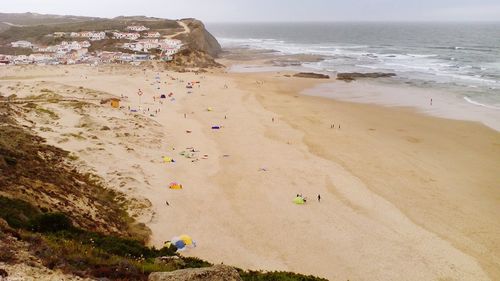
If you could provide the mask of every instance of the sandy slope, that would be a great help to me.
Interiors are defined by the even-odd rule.
[[[53,125],[54,132],[40,132],[52,142],[77,153],[83,161],[118,189],[140,199],[135,207],[151,205],[151,212],[135,210],[139,219],[146,222],[153,232],[152,243],[157,246],[176,235],[188,233],[198,241],[198,247],[184,254],[248,268],[290,270],[323,276],[334,280],[496,280],[500,275],[498,253],[500,226],[496,219],[500,212],[497,165],[500,155],[499,134],[477,124],[427,117],[405,110],[327,101],[320,98],[298,96],[299,91],[313,85],[314,81],[289,78],[276,74],[208,74],[204,76],[188,73],[171,75],[184,81],[170,79],[165,72],[160,74],[163,92],[174,92],[175,101],[166,100],[160,106],[151,96],[158,92],[154,83],[156,72],[123,67],[94,69],[80,66],[47,70],[10,68],[3,76],[24,76],[28,79],[11,78],[1,82],[3,92],[17,81],[39,83],[38,87],[82,87],[130,97],[121,110],[98,106],[87,109],[85,114],[55,105],[47,105],[64,117]],[[127,113],[128,106],[150,111],[161,110],[157,116],[149,117]],[[84,139],[71,139],[61,142],[61,132],[82,132]],[[290,202],[298,192],[310,199],[304,207]],[[195,158],[188,159],[178,154],[187,148],[195,148]],[[184,82],[198,80],[202,83],[188,94]],[[176,191],[166,188],[172,180],[183,184],[184,190]],[[342,129],[330,130],[330,122],[341,121]],[[177,163],[163,163],[161,156],[173,156]],[[136,92],[140,87],[144,93],[140,103]],[[222,130],[210,130],[212,125],[223,125]],[[81,126],[83,115],[85,120],[93,126]],[[99,130],[103,125],[110,126],[110,131]],[[321,193],[322,203],[314,200]],[[255,80],[264,80],[265,84],[256,84]]]

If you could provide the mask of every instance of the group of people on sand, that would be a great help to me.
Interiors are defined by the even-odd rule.
[[[307,202],[307,198],[305,197],[301,194],[297,194],[296,197],[299,197],[303,199],[303,200],[305,204]],[[321,196],[319,193],[317,196],[317,201],[320,202],[321,202]]]

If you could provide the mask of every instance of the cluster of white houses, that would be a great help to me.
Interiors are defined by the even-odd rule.
[[[77,42],[79,41],[66,42],[68,41],[64,41],[59,44],[43,47],[35,46],[34,45],[32,49],[36,52],[49,53],[61,53],[63,54],[76,50],[76,51],[89,48],[91,45],[89,41],[85,41]]]
[[[77,38],[85,38],[92,41],[96,41],[106,39],[106,36],[105,32],[85,31],[81,31],[83,32],[55,32],[48,36],[52,36],[58,38],[66,37]]]
[[[13,64],[31,64],[46,65],[69,64],[86,64],[95,65],[105,63],[136,63],[155,59],[155,55],[143,54],[133,54],[118,52],[111,52],[104,51],[100,52],[97,52],[93,54],[81,52],[73,52],[62,55],[56,54],[52,54],[36,53],[28,55],[0,55],[0,65]]]
[[[123,48],[139,52],[148,52],[152,49],[158,49],[162,51],[165,56],[171,56],[178,52],[182,46],[182,42],[180,40],[172,39],[142,39],[134,42],[128,43],[124,43],[122,46]]]
[[[106,39],[106,32],[82,31],[84,32],[55,32],[50,36],[61,38],[85,38],[89,40],[79,41],[62,41],[60,44],[48,46],[37,46],[28,41],[21,41],[11,42],[11,47],[16,48],[30,48],[34,53],[30,55],[16,55],[12,56],[0,54],[0,64],[64,64],[87,63],[91,64],[121,62],[139,62],[154,59],[155,56],[147,54],[151,49],[156,49],[160,51],[159,59],[166,61],[171,60],[173,55],[177,53],[182,47],[182,41],[173,39],[160,39],[161,35],[159,32],[148,32],[141,34],[136,32],[144,32],[150,29],[143,26],[128,26],[127,30],[135,32],[121,32],[115,31],[111,32],[113,39],[126,39],[134,42],[124,43],[119,43],[118,47],[143,54],[133,54],[121,52],[99,52],[89,53],[88,49],[91,45],[90,41],[94,41]],[[138,39],[143,36],[145,39]]]

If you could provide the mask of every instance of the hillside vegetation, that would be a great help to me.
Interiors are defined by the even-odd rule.
[[[174,29],[180,27],[176,21],[163,19],[142,21],[130,20],[127,18],[122,18],[118,19],[98,19],[87,21],[59,24],[43,24],[31,26],[13,26],[6,30],[0,33],[0,44],[7,44],[13,41],[22,40],[26,40],[34,43],[43,44],[57,43],[52,41],[55,38],[47,36],[48,35],[57,32],[69,32],[92,31],[119,30],[124,30],[129,25],[143,25],[152,29],[153,30]]]
[[[99,18],[93,17],[76,16],[68,15],[55,15],[32,13],[0,13],[0,22],[5,22],[16,25],[29,25],[52,24],[69,23],[73,22],[88,21],[93,20]]]

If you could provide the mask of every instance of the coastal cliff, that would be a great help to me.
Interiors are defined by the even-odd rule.
[[[209,32],[207,30],[202,22],[196,19],[191,18],[189,19],[183,19],[179,22],[185,23],[190,31],[187,35],[180,35],[181,38],[175,38],[177,39],[181,39],[191,50],[204,52],[208,54],[213,57],[217,57],[222,50],[221,46],[214,36]]]

